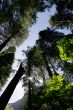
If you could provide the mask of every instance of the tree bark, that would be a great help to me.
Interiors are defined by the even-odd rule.
[[[21,63],[19,68],[16,74],[7,87],[3,94],[1,95],[0,100],[0,110],[4,110],[13,92],[15,88],[18,83],[20,78],[21,78],[24,73],[25,72],[23,66],[22,68],[22,63]]]

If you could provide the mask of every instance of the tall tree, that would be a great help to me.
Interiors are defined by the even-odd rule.
[[[16,74],[7,87],[3,93],[0,98],[0,109],[3,110],[4,110],[13,92],[15,88],[18,83],[20,78],[21,78],[25,71],[22,65],[22,63],[21,63],[19,68]]]
[[[50,22],[52,26],[58,29],[59,28],[64,28],[73,29],[73,11],[72,13],[73,9],[73,4],[72,0],[66,0],[68,1],[64,0],[52,0],[52,2],[56,4],[56,10],[57,10],[56,14],[52,16]]]
[[[13,1],[15,0],[9,1],[7,0],[3,0],[1,6],[2,4],[2,7],[0,11],[1,16],[0,19],[1,23],[0,24],[2,25],[0,25],[3,30],[2,29],[0,30],[0,34],[6,39],[6,37],[9,37],[6,41],[7,41],[5,45],[6,47],[6,44],[12,39],[10,38],[14,39],[12,41],[13,46],[14,44],[14,40],[15,42],[15,44],[20,44],[25,39],[27,35],[26,33],[28,33],[28,27],[32,25],[32,22],[33,24],[36,20],[36,14],[38,11],[42,11],[44,10],[46,5],[45,2],[44,2],[40,0],[35,1],[31,0],[23,1],[25,0],[19,1],[21,0],[17,0]],[[9,36],[13,36],[11,37]],[[10,43],[11,45],[11,42]]]
[[[46,30],[40,31],[39,33],[40,37],[39,35],[39,41],[38,39],[39,44],[41,47],[44,53],[45,57],[43,55],[43,60],[45,58],[47,60],[47,64],[50,64],[52,69],[53,69],[54,75],[57,75],[58,74],[55,69],[52,63],[51,59],[52,59],[56,60],[54,59],[59,58],[59,52],[57,47],[56,46],[56,42],[57,42],[62,38],[60,37],[64,35],[63,34],[55,31],[54,30],[50,30],[49,28]],[[53,51],[53,52],[52,53],[52,51]],[[48,66],[48,68],[49,68],[49,67]]]

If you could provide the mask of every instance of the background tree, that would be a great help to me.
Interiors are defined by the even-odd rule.
[[[48,29],[39,32],[39,40],[38,41],[40,46],[41,45],[42,50],[43,49],[45,56],[46,56],[48,64],[51,65],[51,69],[53,69],[53,73],[54,73],[54,75],[57,75],[58,73],[56,72],[55,64],[54,63],[57,59],[59,59],[59,51],[58,51],[58,48],[56,47],[56,43],[61,39],[62,36],[63,36],[63,33],[60,33],[54,30],[52,30],[48,28]],[[43,59],[44,59],[44,56]],[[54,62],[53,61],[54,61]],[[53,62],[53,63],[52,63]]]
[[[26,70],[25,68],[24,70],[22,63],[21,63],[19,68],[17,72],[7,87],[3,93],[0,98],[0,109],[3,110],[4,110],[13,92],[20,79]]]
[[[10,47],[9,49],[4,52],[3,51],[0,55],[0,87],[2,87],[5,83],[6,82],[8,77],[9,77],[11,70],[12,65],[14,58],[15,47]]]
[[[41,76],[44,77],[42,71],[41,73],[41,68],[43,64],[42,65],[43,61],[41,60],[43,60],[40,55],[41,54],[40,50],[42,50],[37,47],[35,45],[32,49],[28,49],[25,53],[26,53],[27,60],[26,65],[27,71],[26,71],[24,76],[23,77],[23,84],[24,88],[26,86],[28,89],[28,96],[27,103],[28,101],[27,105],[28,107],[26,108],[30,109],[31,108],[32,110],[32,94],[33,90],[34,92],[38,92],[36,91],[37,89],[36,90],[37,87],[37,83],[39,86],[40,82],[38,78],[41,78]],[[44,83],[44,78],[43,81]],[[36,59],[37,57],[37,61]]]
[[[69,28],[72,29],[73,27],[73,11],[72,13],[73,8],[73,4],[72,0],[67,0],[69,1],[63,0],[52,0],[52,2],[56,4],[56,9],[57,11],[55,15],[51,17],[50,22],[52,26],[58,29],[59,28],[63,28],[64,30],[65,27],[69,29]]]

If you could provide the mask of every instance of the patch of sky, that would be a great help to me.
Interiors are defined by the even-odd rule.
[[[15,56],[16,59],[21,59],[19,58],[23,59],[22,52],[22,50],[27,50],[27,47],[30,46],[30,47],[34,46],[36,41],[38,38],[39,34],[38,33],[42,30],[46,29],[47,27],[51,27],[50,22],[49,24],[49,19],[50,19],[53,14],[54,16],[54,14],[56,11],[55,4],[49,11],[48,13],[48,10],[45,10],[45,12],[39,12],[37,15],[37,19],[36,23],[32,25],[33,26],[29,28],[29,35],[27,39],[18,47],[16,47],[16,51]]]

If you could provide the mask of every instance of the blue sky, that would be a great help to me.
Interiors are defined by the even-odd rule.
[[[54,8],[51,8],[49,12],[46,10],[44,11],[46,12],[39,12],[37,15],[37,22],[36,23],[32,25],[33,26],[29,28],[29,35],[27,39],[18,47],[17,48],[15,56],[16,59],[22,57],[20,58],[24,57],[22,55],[22,50],[27,50],[27,47],[30,46],[30,47],[34,46],[37,39],[38,39],[38,35],[39,31],[46,29],[48,27],[50,27],[49,20],[52,14],[53,15],[54,14],[56,10],[55,11],[55,6],[52,7]],[[19,54],[18,55],[18,53],[19,53]]]

